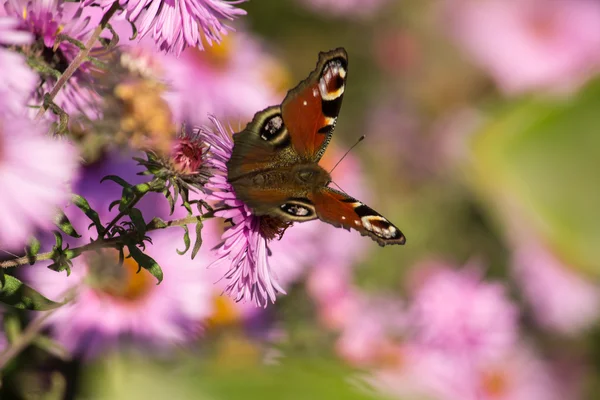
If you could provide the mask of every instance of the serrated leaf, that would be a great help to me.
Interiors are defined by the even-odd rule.
[[[201,247],[202,243],[202,234],[201,236],[203,226],[203,222],[200,220],[196,225],[196,239],[191,255],[191,259],[194,259],[199,251]]]
[[[16,278],[1,271],[0,272],[0,302],[13,307],[21,309],[41,311],[51,310],[60,306],[62,304],[50,300]]]
[[[62,212],[59,212],[55,219],[55,223],[61,231],[70,236],[75,238],[79,238],[82,236],[77,233],[77,232],[66,215]]]
[[[162,283],[163,277],[163,273],[161,268],[157,262],[151,257],[145,254],[133,244],[127,244],[129,251],[131,257],[138,263],[139,267],[147,270],[158,280],[158,284]]]
[[[130,184],[122,178],[118,176],[114,175],[108,175],[101,179],[101,183],[107,180],[113,181],[114,182],[125,188],[127,187],[131,187],[132,185]]]
[[[92,209],[88,201],[83,197],[79,195],[75,194],[72,197],[72,203],[76,206],[90,219],[99,233],[103,228],[103,227],[98,214],[94,209]]]
[[[140,210],[136,208],[132,208],[129,212],[129,216],[137,232],[140,237],[144,237],[146,232],[146,224],[143,217],[141,210]]]
[[[177,249],[176,250],[179,255],[184,255],[189,249],[191,245],[191,241],[189,235],[189,230],[186,224],[181,227],[184,229],[184,234],[183,238],[185,247],[184,250],[181,251]]]
[[[28,257],[29,263],[31,266],[35,263],[37,256],[41,248],[41,243],[34,237],[32,237],[29,242],[29,244],[25,249],[26,257]]]

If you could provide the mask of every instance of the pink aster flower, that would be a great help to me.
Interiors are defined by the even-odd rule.
[[[492,359],[504,353],[516,343],[518,334],[518,308],[506,297],[505,288],[499,283],[483,282],[480,269],[470,267],[460,270],[455,270],[443,265],[436,266],[416,289],[409,312],[414,339],[417,343],[470,357],[488,357]]]
[[[262,43],[248,33],[229,37],[220,44],[202,52],[196,49],[190,49],[177,58],[170,54],[158,56],[158,63],[164,66],[164,74],[162,78],[168,83],[170,90],[165,96],[173,111],[176,120],[204,124],[206,115],[211,114],[238,120],[253,116],[255,112],[282,100],[278,92],[277,84],[284,80],[285,74],[281,65],[266,52]]]
[[[21,55],[6,49],[0,49],[0,70],[5,72],[2,80],[0,80],[0,110],[14,114],[24,114],[26,102],[34,91],[37,80],[37,76],[27,65],[24,57]],[[10,17],[0,17],[0,45],[21,45],[30,43],[34,37],[29,33],[17,30],[20,20]]]
[[[595,0],[447,0],[452,32],[458,42],[473,59],[492,76],[502,91],[512,94],[533,90],[570,91],[574,90],[599,70],[600,64],[600,12],[600,3]]]
[[[74,177],[78,164],[77,154],[74,148],[65,141],[55,140],[45,135],[47,127],[43,124],[34,124],[29,120],[11,117],[3,118],[0,112],[0,185],[2,189],[0,197],[0,249],[13,249],[23,244],[37,227],[46,228],[50,227],[57,208],[67,202],[70,197],[70,191],[67,185]]]
[[[303,4],[317,12],[321,15],[327,16],[326,12],[334,16],[359,17],[367,17],[371,16],[380,10],[390,0],[300,0]]]
[[[201,332],[202,322],[212,313],[212,284],[206,276],[206,268],[201,268],[189,258],[178,255],[174,249],[181,247],[181,235],[177,232],[166,231],[153,234],[153,245],[148,245],[145,252],[159,263],[164,273],[164,280],[158,286],[155,279],[146,269],[138,272],[138,265],[132,258],[126,258],[123,265],[118,265],[118,252],[113,249],[86,253],[74,260],[70,277],[36,265],[27,271],[28,282],[39,291],[51,299],[61,300],[67,295],[75,296],[73,300],[56,311],[46,322],[53,336],[71,352],[93,356],[108,348],[122,344],[124,339],[143,346],[150,346],[157,349],[165,349],[174,345],[187,343],[197,338]],[[82,232],[82,241],[89,240],[89,233]]]
[[[93,28],[99,23],[101,15],[96,8],[80,9],[78,5],[73,3],[65,3],[60,0],[37,1],[17,0],[9,0],[4,2],[4,7],[0,9],[0,15],[7,15],[20,21],[18,28],[23,31],[33,34],[34,40],[24,51],[29,52],[34,56],[40,53],[48,54],[46,62],[53,68],[61,72],[70,64],[79,52],[79,48],[73,44],[63,40],[54,51],[54,43],[59,33],[83,42],[88,38]],[[84,113],[91,118],[95,118],[99,115],[94,103],[98,100],[96,93],[91,88],[92,80],[90,63],[83,63],[58,94],[54,101],[68,114]],[[43,94],[49,92],[57,81],[50,75],[46,75],[42,78],[38,91],[30,101],[37,106],[42,102]]]
[[[259,306],[266,307],[269,301],[274,302],[278,293],[285,293],[274,275],[269,263],[269,250],[267,246],[269,238],[265,233],[279,230],[277,222],[272,219],[254,216],[246,205],[241,201],[237,199],[233,188],[227,180],[227,168],[226,164],[230,157],[233,149],[233,141],[230,134],[219,121],[212,117],[211,121],[215,127],[214,131],[207,128],[201,128],[200,133],[210,147],[207,163],[214,169],[214,175],[205,187],[212,192],[207,199],[219,202],[218,207],[228,207],[224,210],[218,211],[215,215],[231,221],[231,225],[225,231],[222,237],[223,241],[216,250],[217,258],[211,267],[227,266],[228,270],[224,277],[227,284],[225,292],[239,301],[243,299],[251,299]]]
[[[566,335],[575,335],[580,333],[595,324],[600,316],[600,287],[597,283],[585,278],[560,261],[550,250],[530,241],[521,243],[514,254],[513,270],[527,300],[531,305],[535,319],[544,327]]]
[[[440,351],[408,343],[399,350],[399,359],[403,361],[392,368],[382,368],[367,379],[374,387],[387,394],[402,399],[411,398],[423,398],[441,400],[527,400],[540,399],[555,400],[572,397],[563,397],[560,392],[556,380],[545,363],[537,357],[533,351],[526,346],[518,346],[495,361],[478,361],[474,362]]]
[[[203,39],[212,46],[212,42],[220,43],[222,36],[233,29],[224,24],[223,20],[232,20],[236,17],[247,13],[243,10],[233,5],[242,3],[246,0],[229,1],[221,0],[178,0],[173,2],[161,0],[118,0],[119,4],[123,9],[128,20],[135,23],[141,38],[149,34],[162,51],[179,54],[188,47],[196,47],[204,50]],[[111,7],[117,0],[86,0],[81,4],[86,5],[97,4],[105,8]]]

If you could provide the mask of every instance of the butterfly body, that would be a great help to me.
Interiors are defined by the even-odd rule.
[[[289,92],[281,105],[273,106],[258,112],[243,131],[234,135],[234,148],[228,164],[228,180],[234,188],[237,197],[247,205],[255,215],[278,218],[287,223],[320,219],[335,226],[347,229],[354,229],[378,242],[381,246],[388,244],[404,244],[405,239],[400,230],[379,214],[359,201],[330,187],[331,175],[318,164],[331,138],[337,119],[345,89],[348,62],[345,50],[340,48],[320,55],[316,68],[309,77]]]

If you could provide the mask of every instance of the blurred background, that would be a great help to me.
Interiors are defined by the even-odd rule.
[[[600,388],[600,284],[600,80],[600,2],[596,0],[257,0],[238,5],[248,13],[230,24],[237,30],[204,51],[188,49],[179,57],[159,53],[149,44],[128,41],[130,27],[115,23],[130,69],[139,72],[135,79],[110,84],[135,88],[134,95],[155,113],[170,112],[178,123],[207,124],[210,113],[239,130],[262,108],[276,103],[314,68],[319,52],[344,46],[349,56],[349,72],[343,105],[332,141],[321,164],[329,170],[363,133],[367,138],[334,170],[334,181],[343,189],[387,217],[407,235],[407,245],[381,248],[367,238],[315,221],[296,225],[271,244],[271,266],[288,293],[264,309],[223,296],[218,281],[225,271],[206,270],[223,228],[218,220],[203,228],[204,247],[195,260],[174,253],[183,247],[181,231],[160,233],[147,251],[162,265],[166,280],[158,287],[151,278],[130,274],[107,277],[102,268],[106,260],[87,258],[75,265],[69,278],[37,265],[23,274],[32,286],[52,299],[74,282],[82,291],[76,302],[55,311],[46,320],[45,336],[22,352],[5,369],[1,398],[162,399],[505,399],[510,400],[595,399]],[[100,210],[120,195],[120,187],[98,181],[111,172],[135,181],[137,168],[127,151],[108,148],[102,132],[136,108],[116,108],[105,95],[104,123],[78,133],[78,146],[86,162],[75,188]],[[41,316],[6,310],[4,320],[37,321]],[[160,216],[163,199],[148,201],[143,210]],[[144,91],[150,75],[162,83]],[[84,227],[89,221],[73,216],[73,225]],[[158,95],[167,105],[149,100]]]

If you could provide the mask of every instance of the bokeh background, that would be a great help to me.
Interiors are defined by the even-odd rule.
[[[367,238],[314,221],[289,228],[281,241],[272,242],[271,266],[288,292],[264,309],[223,296],[217,279],[225,272],[205,269],[211,261],[210,248],[218,243],[222,225],[218,220],[203,228],[204,247],[195,261],[174,252],[183,246],[180,230],[159,235],[148,251],[162,265],[166,280],[158,287],[151,278],[133,274],[109,278],[90,267],[103,262],[87,258],[75,265],[69,279],[37,264],[23,273],[32,286],[53,299],[75,281],[84,292],[75,303],[50,315],[45,339],[26,348],[5,370],[1,395],[7,398],[158,399],[501,399],[512,400],[595,399],[600,388],[600,283],[600,81],[600,2],[593,0],[256,0],[238,5],[248,13],[230,24],[237,30],[204,51],[189,48],[179,57],[158,52],[144,42],[127,41],[129,25],[114,23],[131,66],[158,76],[164,87],[148,90],[166,100],[176,121],[208,125],[208,113],[236,127],[244,127],[256,111],[276,103],[314,68],[319,52],[343,46],[349,54],[348,84],[335,133],[322,164],[331,168],[362,134],[367,136],[333,172],[336,184],[391,219],[407,236],[407,245],[381,248]],[[96,132],[80,132],[80,149],[87,162],[74,189],[104,211],[121,190],[110,183],[98,184],[102,176],[115,173],[135,181],[136,167],[129,152],[106,147],[99,126]],[[149,200],[142,210],[161,216],[163,199]],[[19,313],[21,321],[36,321],[41,315]],[[132,97],[152,98],[138,86]],[[73,224],[84,227],[88,222],[73,215]],[[145,102],[150,116],[155,113],[154,103]]]

